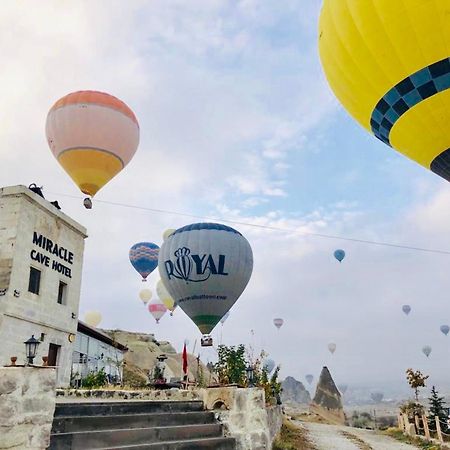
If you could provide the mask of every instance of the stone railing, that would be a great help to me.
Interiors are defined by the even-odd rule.
[[[24,449],[43,450],[47,448],[49,443],[55,405],[56,370],[52,368],[41,367],[0,367],[0,449]]]
[[[219,387],[217,388],[199,389],[200,397],[204,403],[206,409],[215,410],[219,419],[223,423],[227,435],[236,438],[237,444],[237,450],[270,449],[275,436],[279,432],[282,422],[282,413],[281,406],[266,406],[265,401],[265,394],[263,389],[257,388]]]

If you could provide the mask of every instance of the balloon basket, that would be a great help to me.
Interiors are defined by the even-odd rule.
[[[209,347],[213,346],[213,339],[212,337],[208,335],[203,335],[201,339],[201,346],[204,347]]]
[[[83,204],[86,209],[92,209],[92,200],[88,197],[87,197],[83,200]]]

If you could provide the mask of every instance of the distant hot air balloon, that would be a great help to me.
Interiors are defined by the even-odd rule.
[[[377,404],[381,402],[384,396],[385,395],[381,392],[374,392],[370,394],[372,400]]]
[[[449,331],[450,331],[450,327],[447,325],[441,325],[440,328],[440,330],[443,334],[448,335]]]
[[[165,230],[163,234],[163,241],[164,241],[175,231],[177,230],[175,229],[170,228],[166,230]]]
[[[223,326],[225,322],[228,318],[230,316],[230,312],[227,312],[220,320],[221,325]]]
[[[100,323],[102,319],[102,316],[100,312],[96,311],[87,311],[84,317],[84,321],[89,325],[93,327],[97,327]]]
[[[334,251],[334,256],[340,263],[345,257],[345,251],[341,249],[338,249]]]
[[[163,303],[162,304],[161,300],[155,297],[148,304],[148,309],[151,314],[155,319],[158,325],[159,321],[164,315],[167,311],[167,309]]]
[[[273,322],[276,328],[279,329],[283,326],[284,322],[284,320],[280,318],[276,318],[272,320],[274,321]]]
[[[310,386],[312,382],[314,378],[315,377],[311,374],[307,374],[305,377],[305,378],[309,385],[310,383]]]
[[[271,359],[265,359],[263,363],[263,368],[265,368],[267,372],[268,373],[270,374],[273,370],[275,367],[275,362]]]
[[[129,252],[129,258],[131,263],[135,269],[142,277],[142,281],[146,281],[147,276],[156,268],[158,264],[158,260],[159,248],[156,244],[148,242],[139,242],[132,246]]]
[[[348,385],[346,384],[342,384],[338,385],[338,388],[340,392],[341,392],[344,396],[348,388]]]
[[[128,164],[137,150],[139,139],[139,127],[136,117],[129,107],[122,101],[106,93],[94,91],[78,91],[67,95],[58,100],[49,111],[46,123],[46,133],[49,146],[53,154],[64,169],[73,180],[82,192],[92,197],[108,182]]]
[[[411,309],[410,305],[404,305],[402,306],[402,310],[406,315],[410,315],[409,314],[411,310]]]
[[[141,300],[142,300],[144,304],[147,304],[148,302],[152,297],[152,293],[150,289],[144,289],[140,291],[139,296]]]
[[[328,345],[328,349],[332,355],[333,353],[334,355],[334,353],[336,349],[336,344],[334,343],[329,343]]]
[[[425,346],[422,348],[422,352],[425,354],[426,358],[427,356],[428,358],[432,351],[432,348],[429,346]]]
[[[196,223],[178,229],[169,236],[163,244],[160,251],[158,264],[160,275],[165,287],[176,302],[198,327],[203,334],[209,334],[220,320],[233,305],[242,293],[250,279],[253,267],[253,259],[251,247],[241,233],[230,227],[215,223]]]
[[[175,310],[177,305],[176,305],[174,300],[168,292],[163,283],[161,279],[157,282],[157,286],[156,288],[157,294],[163,303],[170,312],[170,315],[173,315],[173,311]]]
[[[324,0],[319,22],[319,51],[323,67],[330,86],[342,104],[359,123],[381,141],[450,182],[450,78],[450,35],[447,31],[449,26],[449,0],[421,1],[398,1]]]

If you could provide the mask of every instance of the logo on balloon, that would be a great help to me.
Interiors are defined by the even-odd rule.
[[[189,282],[199,282],[206,281],[212,275],[221,275],[226,276],[229,274],[225,270],[225,255],[219,255],[218,259],[216,262],[212,255],[202,254],[204,255],[191,254],[191,250],[185,246],[176,250],[174,254],[176,261],[166,260],[164,264],[169,281],[171,277]]]

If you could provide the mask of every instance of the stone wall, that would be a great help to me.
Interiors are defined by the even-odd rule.
[[[252,388],[223,387],[219,388],[200,389],[201,397],[207,409],[215,410],[220,421],[224,424],[226,435],[236,438],[237,444],[237,450],[241,450],[270,449],[275,436],[281,428],[282,416],[281,407],[266,407],[265,400],[265,394],[263,389]]]
[[[55,406],[55,395],[56,373],[55,369],[47,368],[19,367],[0,367],[0,449],[25,449],[42,450],[48,448]]]
[[[149,389],[135,390],[83,389],[57,389],[56,394],[57,398],[57,402],[94,401],[98,400],[102,402],[106,401],[131,400],[160,401],[179,401],[202,400],[199,392],[195,390],[184,390],[174,388],[166,390],[151,390]]]

